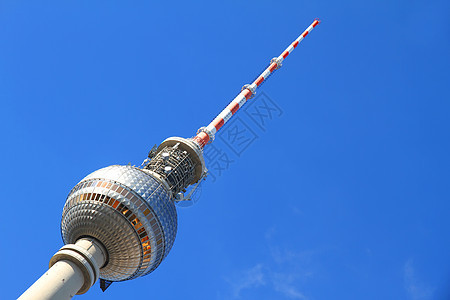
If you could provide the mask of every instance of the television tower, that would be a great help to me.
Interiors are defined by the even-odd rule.
[[[61,230],[64,246],[51,258],[48,271],[41,276],[19,299],[70,299],[76,294],[84,294],[99,279],[103,291],[113,282],[134,279],[148,274],[155,270],[168,254],[174,242],[177,229],[177,212],[175,206],[176,202],[189,200],[200,183],[208,175],[203,156],[203,148],[213,141],[216,133],[255,93],[257,88],[276,70],[281,67],[283,61],[320,22],[317,18],[281,55],[272,59],[269,65],[257,78],[253,83],[244,85],[241,91],[230,103],[208,126],[200,128],[194,138],[171,137],[165,140],[157,147],[151,150],[142,168],[126,165],[114,165],[95,171],[84,178],[70,191],[63,209],[61,224]]]

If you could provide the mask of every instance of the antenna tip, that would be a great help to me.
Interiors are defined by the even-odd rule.
[[[313,27],[314,27],[318,25],[320,22],[321,24],[321,20],[319,18],[315,18],[313,24],[312,23]]]

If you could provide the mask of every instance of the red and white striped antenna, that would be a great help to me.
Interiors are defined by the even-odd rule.
[[[316,18],[313,23],[292,43],[283,51],[281,55],[272,59],[269,65],[252,84],[244,85],[241,91],[230,103],[208,126],[200,128],[193,140],[195,142],[202,148],[207,144],[213,141],[216,133],[226,122],[230,120],[233,115],[255,94],[257,88],[269,77],[272,72],[281,67],[283,61],[298,45],[321,21]]]

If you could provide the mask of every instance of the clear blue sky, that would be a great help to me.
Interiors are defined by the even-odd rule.
[[[59,224],[64,201],[71,188],[91,171],[113,164],[140,164],[152,146],[170,136],[191,137],[200,126],[206,125],[237,93],[243,84],[248,83],[317,17],[324,20],[287,59],[282,67],[261,89],[281,110],[260,128],[245,110],[237,114],[257,137],[239,156],[218,139],[216,145],[234,161],[216,180],[207,179],[197,205],[179,209],[179,232],[172,252],[154,273],[136,280],[112,285],[104,294],[97,285],[79,299],[450,299],[450,177],[449,100],[450,6],[448,1],[276,1],[165,2],[158,4],[147,1],[0,1],[0,83],[1,172],[3,211],[0,224],[2,268],[0,278],[3,300],[16,298],[44,272],[52,255],[62,246]]]

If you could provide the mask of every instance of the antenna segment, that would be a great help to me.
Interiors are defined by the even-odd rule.
[[[269,65],[252,84],[248,84],[244,85],[241,91],[230,103],[208,126],[200,128],[193,140],[195,142],[202,148],[207,144],[213,141],[216,133],[248,100],[253,97],[256,92],[256,89],[276,70],[281,67],[283,61],[298,45],[320,22],[317,18],[300,36],[283,51],[281,55],[272,59]]]

